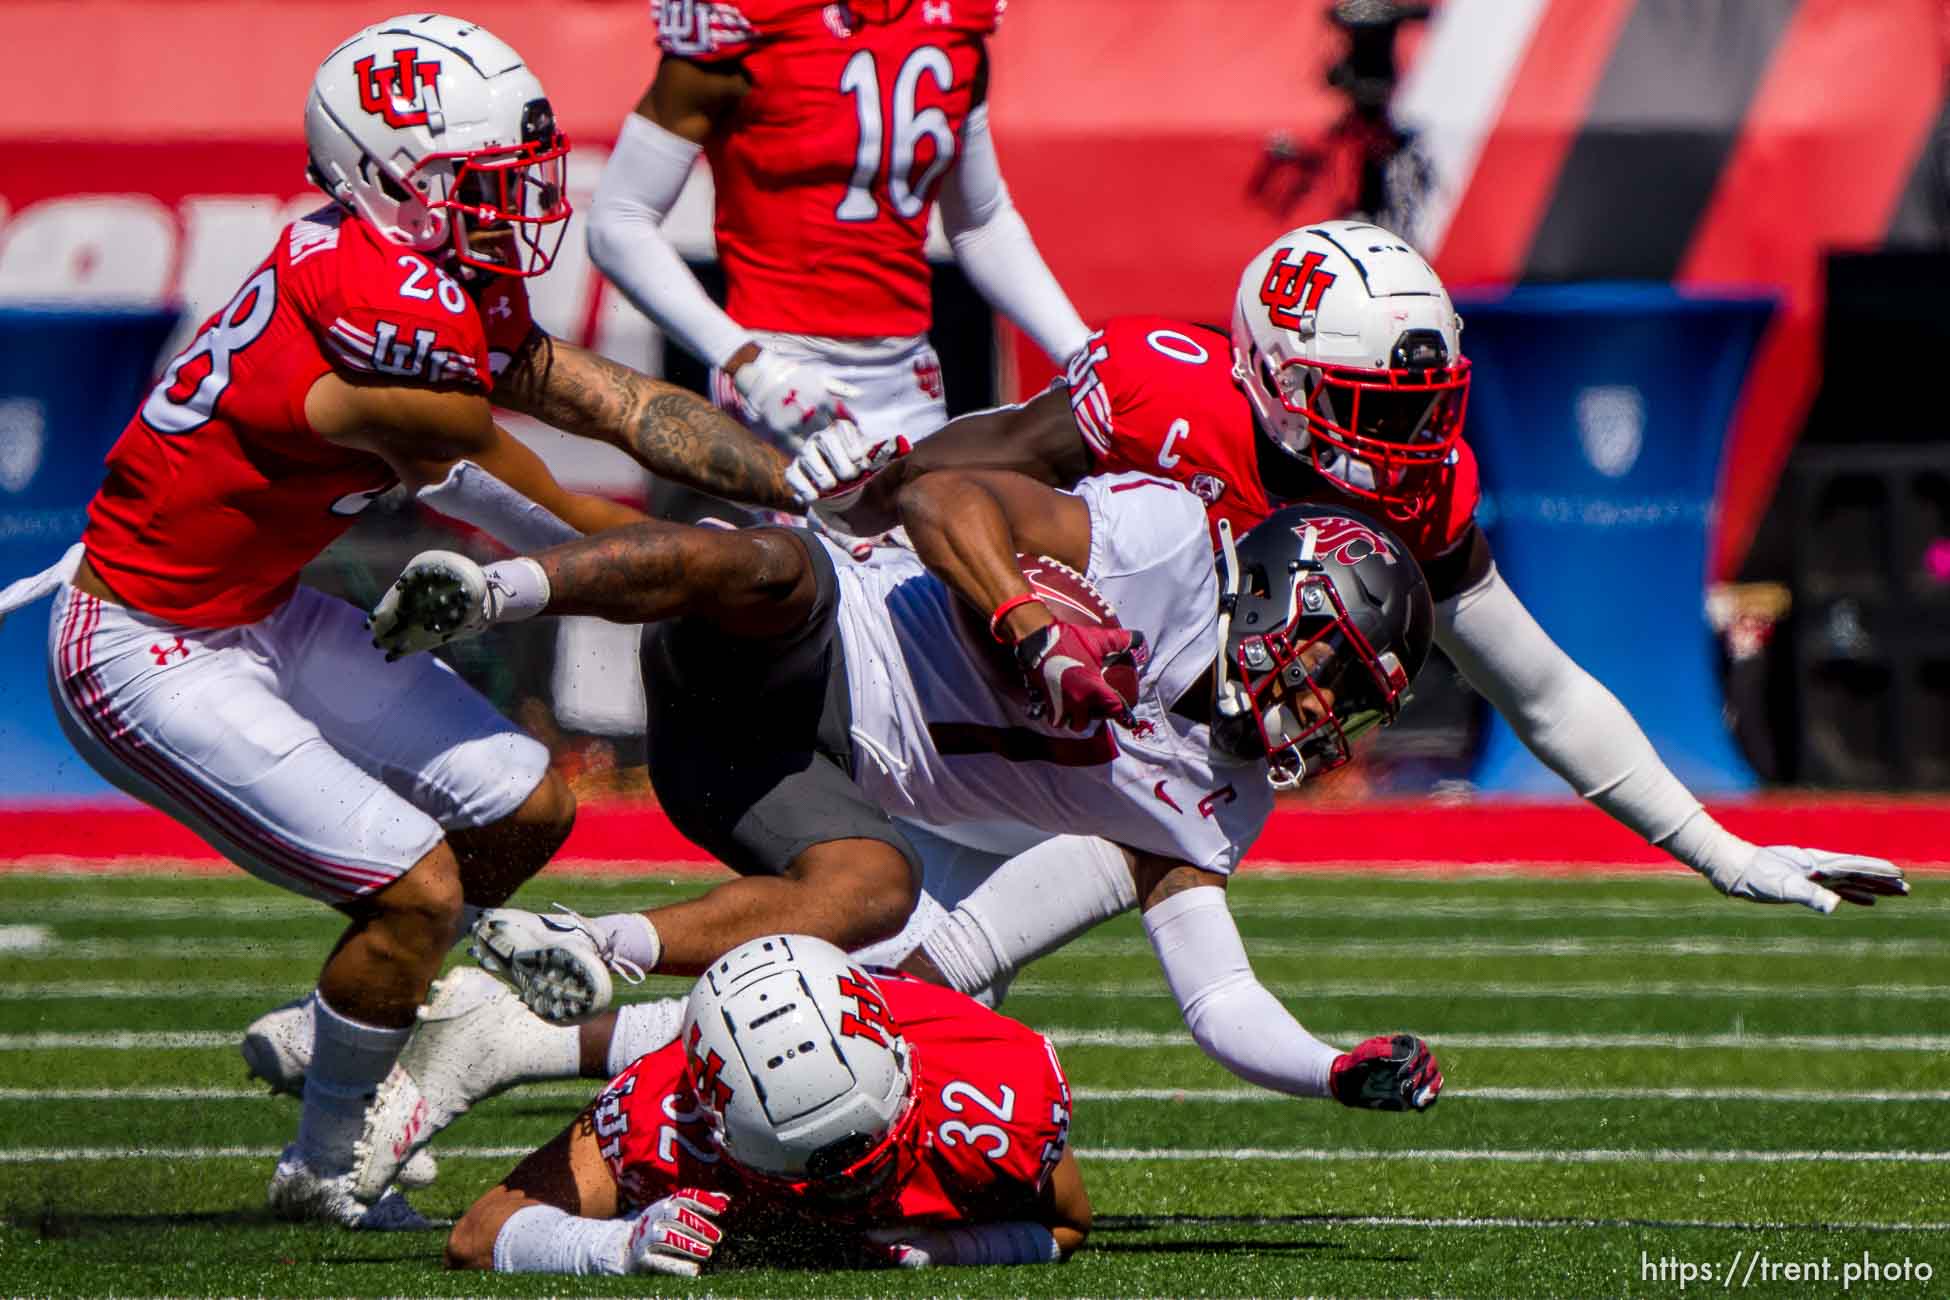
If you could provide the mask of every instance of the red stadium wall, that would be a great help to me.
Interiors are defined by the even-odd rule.
[[[1776,286],[1787,302],[1756,362],[1731,439],[1713,567],[1721,577],[1736,570],[1819,382],[1820,258],[1825,248],[1879,245],[1925,186],[1930,132],[1943,119],[1950,25],[1942,0],[1781,0],[1664,5],[1637,0],[1445,0],[1426,38],[1404,42],[1411,73],[1397,106],[1430,133],[1438,198],[1415,234],[1454,285],[1482,285],[1540,278],[1660,278],[1703,287]],[[303,186],[298,111],[315,61],[355,23],[385,10],[310,0],[16,0],[8,6],[8,94],[0,99],[0,297],[154,298],[178,294],[207,311],[269,240],[261,230]],[[1277,212],[1247,192],[1273,132],[1315,141],[1343,109],[1324,76],[1343,48],[1321,4],[1016,0],[995,43],[993,118],[1012,188],[1051,264],[1088,319],[1138,310],[1224,320],[1237,267],[1279,229],[1338,201],[1325,189]],[[649,6],[639,0],[571,0],[545,5],[482,0],[461,7],[521,48],[551,88],[564,126],[585,145],[584,187],[655,66]],[[592,338],[604,296],[579,258],[554,289],[569,328]],[[1667,169],[1658,150],[1625,164],[1635,139],[1670,139],[1692,163]],[[1033,388],[1049,370],[1031,351],[1014,347],[1020,388]],[[88,32],[88,73],[75,70],[75,32]]]
[[[1354,805],[1283,804],[1256,845],[1248,866],[1328,870],[1513,870],[1545,873],[1592,870],[1681,871],[1685,870],[1605,816],[1578,803],[1493,801],[1479,804],[1376,800]],[[127,870],[144,868],[217,872],[236,870],[187,830],[158,812],[136,807],[78,805],[70,808],[0,809],[0,870]],[[1761,843],[1834,844],[1899,862],[1907,869],[1950,870],[1950,843],[1943,834],[1950,803],[1944,799],[1775,797],[1712,806],[1728,830]],[[681,836],[657,808],[638,805],[598,805],[581,809],[575,830],[555,860],[564,870],[631,873],[656,869],[712,869],[710,856]]]

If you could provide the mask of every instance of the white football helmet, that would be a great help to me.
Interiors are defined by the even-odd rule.
[[[700,977],[689,998],[682,1030],[691,1086],[712,1124],[723,1155],[743,1172],[763,1180],[799,1185],[837,1199],[856,1199],[879,1191],[894,1172],[918,1113],[911,1053],[876,983],[836,946],[807,935],[774,935],[750,941],[721,957]]]
[[[572,215],[565,184],[569,142],[559,131],[542,85],[511,47],[485,30],[458,18],[424,13],[404,15],[367,27],[327,56],[318,71],[305,110],[310,177],[338,203],[362,218],[389,240],[429,254],[445,248],[463,266],[504,274],[536,275],[550,266]]]
[[[1432,472],[1448,462],[1463,428],[1470,367],[1460,350],[1461,323],[1439,278],[1423,257],[1396,235],[1367,223],[1337,220],[1301,227],[1283,235],[1249,261],[1240,281],[1232,322],[1235,375],[1263,428],[1285,451],[1307,458],[1339,487],[1382,504],[1394,515],[1414,514],[1430,496]]]

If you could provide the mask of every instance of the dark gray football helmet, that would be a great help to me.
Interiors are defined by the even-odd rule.
[[[1234,543],[1228,526],[1221,524],[1219,655],[1214,674],[1213,741],[1220,749],[1241,757],[1267,757],[1271,784],[1284,789],[1348,762],[1354,740],[1374,726],[1393,723],[1410,696],[1410,684],[1428,656],[1433,626],[1432,600],[1419,565],[1403,544],[1379,523],[1343,506],[1292,505],[1276,511]],[[1295,704],[1310,693],[1321,715],[1311,722]]]

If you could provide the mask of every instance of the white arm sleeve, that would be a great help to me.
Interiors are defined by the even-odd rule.
[[[1493,567],[1481,583],[1436,606],[1435,639],[1469,681],[1491,703],[1529,749],[1582,796],[1650,842],[1702,873],[1740,870],[1755,847],[1723,830],[1661,760],[1643,731],[1616,697],[1554,644]]]
[[[1186,1022],[1200,1048],[1235,1075],[1257,1085],[1290,1095],[1323,1098],[1330,1096],[1329,1075],[1339,1050],[1313,1037],[1254,976],[1222,889],[1203,885],[1172,896],[1142,914],[1145,929]]]
[[[714,304],[662,231],[662,222],[678,198],[701,148],[634,112],[626,119],[598,184],[589,215],[588,242],[591,258],[637,307],[701,360],[720,366],[751,339],[747,332]]]
[[[465,460],[457,462],[440,483],[422,487],[415,498],[440,513],[481,529],[518,553],[531,554],[582,536],[581,532],[544,507],[533,502],[473,462]]]
[[[1042,258],[1003,181],[989,129],[987,104],[978,105],[967,115],[961,135],[959,159],[942,186],[939,198],[943,224],[959,264],[984,298],[1022,328],[1060,368],[1082,347],[1089,331]]]
[[[529,1205],[517,1211],[504,1222],[492,1247],[493,1271],[508,1273],[543,1273],[581,1275],[622,1275],[628,1272],[625,1254],[633,1225],[630,1219],[594,1220],[571,1215],[552,1205]]]

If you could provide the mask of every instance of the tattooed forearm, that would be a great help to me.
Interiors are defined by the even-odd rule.
[[[749,614],[760,606],[781,605],[793,595],[807,571],[805,552],[784,530],[723,530],[652,521],[619,528],[552,548],[534,557],[550,579],[549,615],[591,615],[622,623],[647,623],[690,614],[716,618]],[[782,609],[780,619],[791,623],[791,611]]]
[[[566,432],[605,441],[627,452],[653,474],[731,500],[772,508],[797,509],[783,478],[788,461],[778,451],[761,441],[735,419],[690,391],[649,377],[585,349],[556,340],[538,329],[497,381],[494,396],[499,404],[532,416]]]

